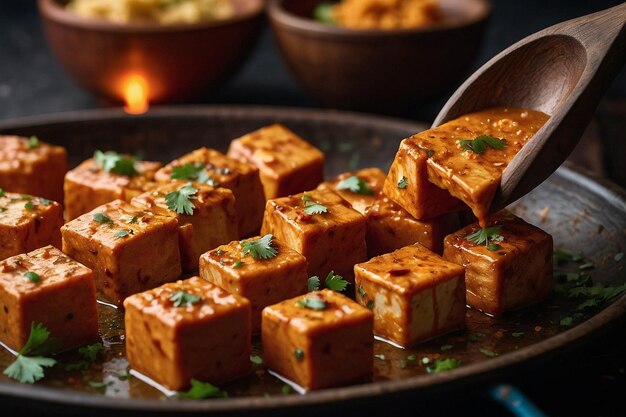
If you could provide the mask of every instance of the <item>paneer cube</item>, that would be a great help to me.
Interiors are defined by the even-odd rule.
[[[0,187],[6,191],[37,196],[60,202],[63,202],[63,179],[67,171],[67,153],[65,148],[48,144],[38,140],[36,137],[28,138],[16,136],[0,136]]]
[[[309,192],[267,201],[261,235],[271,234],[291,248],[304,255],[308,262],[308,274],[324,278],[331,270],[349,280],[353,279],[353,265],[366,259],[366,250],[365,239],[366,225],[365,218],[350,207],[348,203],[332,191],[315,190]]]
[[[378,336],[404,347],[465,327],[465,288],[463,268],[444,259],[420,245],[415,244],[372,259],[365,263],[355,265],[357,300],[360,304],[371,309],[374,314],[374,333]]]
[[[403,141],[391,169],[383,191],[390,197],[418,219],[437,216],[454,207],[449,196],[442,194],[441,189],[461,200],[472,209],[476,217],[483,219],[487,214],[496,191],[499,186],[503,172],[510,162],[521,149],[545,123],[550,118],[546,114],[533,110],[499,107],[465,115],[439,126],[417,134]],[[405,188],[399,188],[397,184],[401,181],[405,176],[407,184]]]
[[[65,207],[66,219],[71,220],[99,206],[118,199],[130,202],[132,198],[155,187],[153,180],[155,172],[162,166],[159,162],[135,161],[136,175],[128,176],[104,170],[102,166],[93,159],[88,159],[67,173],[64,184],[65,194]]]
[[[433,218],[422,220],[417,220],[401,207],[383,195],[379,195],[375,200],[366,210],[365,215],[367,222],[367,228],[366,241],[369,258],[394,251],[403,247],[417,243],[436,253],[441,254],[443,249],[443,241],[446,235],[456,230],[460,227],[459,213],[453,212]]]
[[[61,227],[63,252],[94,270],[97,288],[107,300],[121,307],[124,299],[130,295],[147,290],[179,278],[181,271],[178,232],[179,227],[176,219],[170,216],[161,216],[137,208],[121,200],[115,200],[77,218]]]
[[[318,186],[318,190],[332,190],[349,203],[353,209],[364,215],[367,208],[375,202],[377,196],[382,190],[386,175],[383,171],[378,168],[366,168],[357,171],[344,173],[334,178],[324,182]]]
[[[466,204],[451,196],[449,192],[438,187],[429,181],[427,169],[428,151],[419,147],[410,139],[403,139],[390,169],[383,188],[383,193],[417,219],[425,219],[437,217],[447,213],[467,209]]]
[[[306,293],[308,276],[307,271],[307,262],[304,256],[291,249],[276,239],[269,237],[263,237],[277,253],[274,257],[264,259],[258,255],[254,256],[246,250],[262,243],[258,236],[244,241],[235,241],[204,254],[200,257],[200,276],[209,281],[232,293],[240,295],[250,300],[252,307],[252,330],[255,335],[261,331],[261,313],[264,307]]]
[[[489,227],[483,233],[489,240],[478,240],[481,229],[477,223],[468,226],[446,237],[444,244],[444,258],[459,265],[465,266],[465,276],[467,291],[467,305],[491,315],[499,315],[507,311],[540,301],[550,293],[553,285],[553,240],[549,234],[506,211],[501,211],[488,218]]]
[[[47,199],[5,192],[0,189],[0,260],[45,246],[52,245],[61,248],[61,234],[60,229],[63,224],[63,211],[61,205]]]
[[[263,310],[262,327],[262,338],[264,349],[264,360],[270,370],[294,382],[307,390],[312,390],[338,386],[369,379],[373,370],[373,339],[372,335],[373,315],[368,309],[361,306],[345,296],[331,290],[325,289],[298,297],[267,307]]]
[[[187,280],[170,283],[129,297],[124,301],[125,314],[126,356],[132,368],[172,390],[184,390],[189,388],[191,378],[215,384],[220,384],[247,374],[251,369],[250,302],[243,297],[232,294],[198,277],[193,277]]]
[[[237,215],[235,208],[235,199],[231,191],[225,188],[215,188],[204,184],[194,183],[193,187],[197,190],[190,200],[194,206],[192,215],[177,212],[169,209],[166,200],[168,194],[178,191],[185,183],[176,181],[166,184],[160,184],[153,190],[136,197],[131,201],[131,205],[158,215],[174,217],[178,220],[179,228],[180,253],[183,271],[189,272],[198,271],[200,255],[209,250],[238,238]]]
[[[304,140],[281,124],[274,124],[250,133],[232,141],[228,151],[228,157],[253,165],[259,168],[266,199],[272,199],[314,189],[323,179],[324,162],[325,158],[321,151]]]
[[[189,168],[204,166],[203,172],[206,176],[209,185],[230,189],[234,193],[238,220],[238,228],[240,237],[246,237],[257,233],[261,224],[265,202],[263,187],[259,175],[259,169],[251,165],[237,161],[215,150],[206,148],[200,148],[172,162],[157,172],[156,179],[160,182],[168,182],[173,179],[198,180],[199,170],[190,170],[186,177],[184,173],[178,175],[174,168],[191,167]]]
[[[68,257],[58,249],[51,246],[47,246],[31,252],[12,257],[0,262],[0,340],[12,349],[20,350],[28,339],[32,324],[37,323],[44,324],[52,337],[60,339],[62,350],[68,349],[99,340],[97,309],[94,278],[91,270]]]

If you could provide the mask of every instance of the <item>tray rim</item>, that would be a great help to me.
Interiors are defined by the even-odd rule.
[[[604,329],[611,323],[626,316],[626,293],[590,318],[570,329],[544,340],[514,352],[510,352],[484,362],[467,365],[446,373],[416,376],[398,380],[384,381],[312,392],[304,395],[218,399],[199,401],[165,401],[125,398],[111,398],[103,395],[72,391],[36,385],[0,382],[0,397],[14,397],[81,409],[90,408],[104,410],[159,412],[228,412],[279,409],[320,405],[349,400],[369,399],[421,389],[442,387],[447,383],[458,383],[473,378],[484,376],[499,369],[509,368],[545,356],[590,337]],[[83,110],[22,117],[0,121],[0,135],[9,130],[103,120],[162,118],[179,118],[187,116],[218,115],[261,117],[270,117],[356,123],[365,126],[378,126],[382,124],[389,128],[413,130],[422,129],[429,124],[382,116],[341,111],[269,106],[223,105],[169,106],[154,107],[148,113],[141,115],[129,115],[116,108]],[[578,166],[566,162],[555,174],[599,195],[626,214],[626,191],[615,183],[595,175]]]

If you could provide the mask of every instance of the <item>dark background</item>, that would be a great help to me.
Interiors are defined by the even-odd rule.
[[[550,416],[626,416],[626,336],[626,324],[623,320],[602,334],[545,361],[519,369],[504,379],[519,387]],[[116,105],[96,98],[78,88],[63,72],[48,51],[40,26],[34,0],[0,0],[0,120],[26,116]],[[269,30],[265,27],[255,51],[239,72],[219,90],[199,99],[196,103],[222,103],[314,107],[318,106],[293,80],[283,65]],[[547,26],[621,3],[607,0],[586,1],[560,0],[492,0],[494,10],[479,57],[476,62],[477,67],[498,52],[521,38]],[[574,160],[601,175],[609,175],[626,185],[625,153],[611,151],[626,140],[626,87],[626,73],[623,69],[601,104],[596,117],[575,155]],[[485,393],[491,384],[498,381],[497,374],[482,386],[464,387],[441,393],[435,393],[428,399],[421,399],[408,408],[404,407],[399,414],[409,416],[424,414],[445,415],[508,414],[492,402]],[[443,97],[426,105],[395,115],[430,122],[448,97]],[[0,415],[13,415],[12,410],[3,409]]]

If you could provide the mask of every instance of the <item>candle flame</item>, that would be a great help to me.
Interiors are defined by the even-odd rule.
[[[148,96],[148,84],[144,77],[138,75],[134,75],[129,77],[124,86],[124,96],[126,104],[124,108],[125,111],[130,114],[142,114],[148,111],[149,107]]]

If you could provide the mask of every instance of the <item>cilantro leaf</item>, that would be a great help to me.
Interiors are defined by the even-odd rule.
[[[320,288],[320,281],[319,277],[315,276],[310,276],[312,277],[309,277],[307,282],[308,290],[309,292],[314,291],[318,291]]]
[[[491,242],[499,242],[505,239],[498,233],[502,230],[502,226],[493,226],[491,227],[482,228],[475,232],[471,234],[466,236],[465,239],[478,245],[485,244],[490,251],[489,246]],[[494,249],[496,250],[502,249],[500,248]]]
[[[341,181],[337,185],[337,190],[348,190],[354,193],[362,195],[367,195],[369,196],[374,195],[374,192],[368,184],[357,176],[352,176]]]
[[[123,238],[131,235],[134,234],[133,230],[131,229],[127,230],[125,229],[117,231],[114,235],[114,238],[117,239]]]
[[[250,357],[250,361],[255,364],[260,365],[264,362],[261,356],[257,355],[252,355],[251,353]]]
[[[273,234],[267,234],[266,235],[256,240],[242,242],[242,256],[249,254],[255,259],[268,259],[273,258],[277,256],[278,252],[276,248],[272,246]]]
[[[228,393],[215,386],[209,383],[207,383],[194,379],[190,379],[191,387],[188,391],[184,392],[180,392],[177,394],[180,398],[191,399],[219,398],[228,398]]]
[[[462,150],[464,150],[473,152],[477,154],[482,154],[486,151],[487,147],[499,150],[503,149],[507,145],[506,140],[497,138],[491,136],[485,135],[481,135],[472,140],[459,140],[458,142]]]
[[[1,188],[0,189],[0,198],[3,197],[5,197],[5,190]]]
[[[174,307],[185,307],[201,302],[202,298],[184,291],[178,291],[170,296],[169,298],[173,303]]]
[[[168,209],[177,213],[178,214],[182,214],[193,215],[195,205],[190,200],[197,194],[198,190],[189,183],[188,183],[175,191],[168,193],[165,198]]]
[[[345,280],[339,275],[334,274],[334,271],[330,271],[325,280],[325,286],[333,291],[342,292],[346,289],[349,284],[349,282]]]
[[[38,137],[33,135],[33,136],[30,137],[28,143],[28,148],[30,149],[34,149],[38,147],[39,145],[39,141]]]
[[[104,171],[130,177],[137,175],[136,163],[135,158],[119,154],[113,151],[103,152],[96,150],[93,157],[96,162]]]
[[[205,171],[205,167],[203,164],[197,163],[188,163],[181,165],[173,167],[170,176],[171,179],[184,180],[197,180],[201,172]]]
[[[560,325],[564,327],[568,327],[572,326],[573,322],[573,318],[569,316],[560,320]]]
[[[244,265],[244,262],[240,261],[238,261],[234,262],[231,266],[231,268],[236,269],[237,269]]]
[[[408,185],[408,179],[404,176],[402,176],[400,180],[399,180],[397,184],[397,188],[401,189],[405,189]]]
[[[327,213],[328,211],[327,207],[319,203],[309,202],[308,201],[305,205],[303,212],[309,215]]]
[[[24,356],[20,354],[13,363],[8,366],[4,371],[4,375],[20,382],[21,383],[26,383],[31,384],[43,378],[44,376],[44,367],[53,367],[57,362],[52,358]]]
[[[93,220],[101,224],[112,224],[113,222],[106,214],[102,213],[97,213],[93,215]]]
[[[299,361],[301,361],[304,357],[304,352],[302,349],[298,348],[297,347],[294,351],[294,357]]]
[[[320,23],[332,25],[336,24],[336,22],[333,13],[333,4],[326,2],[322,2],[315,7],[313,11],[313,19]]]
[[[95,362],[100,354],[104,352],[104,347],[102,343],[95,343],[93,344],[87,345],[79,348],[79,353],[87,360],[91,362]]]
[[[28,339],[24,346],[20,349],[19,354],[27,356],[34,356],[51,354],[56,352],[60,347],[60,341],[55,338],[50,338],[50,333],[43,324],[34,322],[31,324],[31,328]]]
[[[323,310],[327,308],[327,303],[323,300],[317,297],[307,297],[298,301],[297,303],[299,307],[315,310]]]
[[[28,280],[35,284],[41,282],[41,277],[37,273],[30,271],[29,271],[24,274],[24,275]]]
[[[437,373],[449,371],[457,368],[462,364],[459,360],[452,358],[446,359],[439,359],[434,361],[431,366],[427,367],[428,373]]]
[[[479,351],[484,355],[488,357],[495,357],[499,355],[495,352],[491,350],[484,348],[479,348]]]

